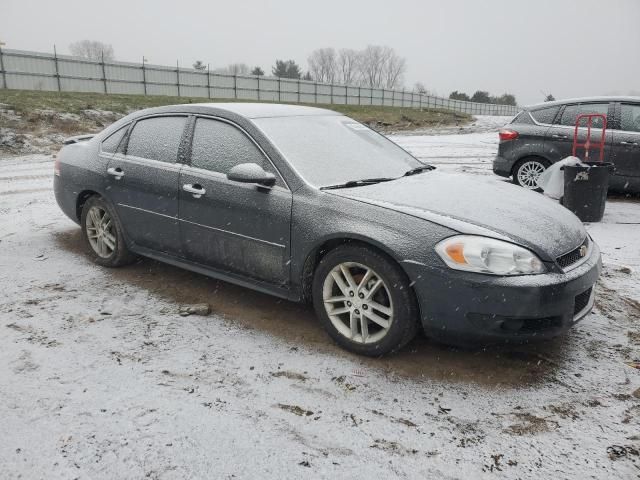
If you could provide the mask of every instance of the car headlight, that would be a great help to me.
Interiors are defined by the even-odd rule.
[[[448,238],[438,243],[435,248],[438,254],[449,267],[458,270],[497,275],[523,275],[544,273],[546,268],[542,261],[532,252],[519,246],[503,241],[486,237],[467,235],[461,235]]]

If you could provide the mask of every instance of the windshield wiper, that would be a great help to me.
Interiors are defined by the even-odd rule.
[[[428,171],[435,170],[436,167],[431,165],[424,165],[417,167],[407,171],[404,175],[405,176],[409,176],[424,172],[424,171]]]
[[[383,178],[374,178],[357,180],[353,180],[340,184],[325,186],[319,188],[322,190],[338,189],[345,188],[349,188],[370,185],[388,181],[395,180],[395,178],[381,177]]]

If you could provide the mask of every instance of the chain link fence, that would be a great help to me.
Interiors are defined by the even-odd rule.
[[[0,49],[0,88],[68,92],[89,92],[110,94],[165,95],[184,97],[201,97],[207,99],[236,99],[262,101],[328,104],[371,105],[395,107],[444,109],[478,115],[513,115],[518,112],[515,106],[490,104],[462,101],[422,94],[410,91],[319,83],[311,81],[262,76],[232,75],[181,67],[176,63],[175,67],[116,61],[95,61],[64,55],[28,51]]]

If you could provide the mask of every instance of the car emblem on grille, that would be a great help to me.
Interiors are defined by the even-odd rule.
[[[586,245],[582,245],[579,250],[579,253],[580,257],[585,257],[587,253],[587,247]]]

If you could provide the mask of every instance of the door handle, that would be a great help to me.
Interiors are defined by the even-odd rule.
[[[199,185],[198,184],[192,185],[194,184],[184,184],[182,188],[186,192],[192,193],[194,198],[199,198],[204,195],[206,194],[206,190]]]
[[[620,143],[621,145],[630,146],[638,146],[640,145],[636,142],[631,142],[621,141]]]
[[[114,176],[116,180],[120,180],[124,175],[124,171],[119,167],[115,168],[111,167],[107,169],[107,173],[110,175]]]
[[[552,138],[561,139],[567,139],[568,137],[567,135],[559,134],[552,134]]]

